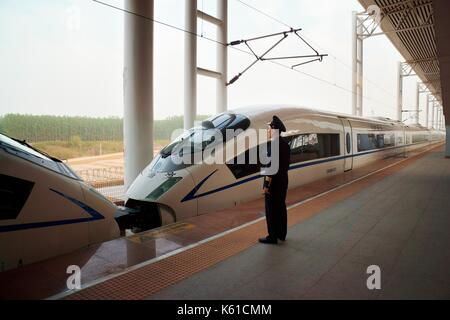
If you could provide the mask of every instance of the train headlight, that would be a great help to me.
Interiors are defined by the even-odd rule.
[[[179,177],[170,177],[164,182],[149,194],[146,198],[146,200],[153,201],[155,201],[165,193],[183,178]]]

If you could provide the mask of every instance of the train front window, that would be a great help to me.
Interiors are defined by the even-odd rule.
[[[26,142],[15,139],[2,134],[0,134],[0,148],[12,155],[16,156],[34,163],[41,166],[69,177],[74,179],[81,180],[70,168],[60,160],[49,155],[44,152],[37,149],[32,146]]]
[[[47,160],[51,160],[51,159],[42,153],[37,151],[37,150],[30,147],[25,141],[21,142],[18,140],[2,135],[0,135],[0,142],[3,144],[8,145],[14,148],[14,149],[22,151],[39,158],[42,159]]]
[[[219,128],[223,127],[227,124],[233,119],[234,115],[228,114],[222,114],[218,116],[209,121],[213,122],[214,128]]]
[[[161,151],[161,157],[167,157],[174,154],[174,152],[180,155],[187,153],[193,153],[197,152],[202,151],[209,145],[216,141],[215,137],[217,133],[215,129],[194,128],[185,133],[179,137],[173,142],[166,147]]]
[[[216,137],[217,131],[214,129],[194,128],[184,133],[163,149],[160,153],[144,171],[144,174],[148,174],[148,172],[174,172],[188,167],[195,164],[196,154],[205,150],[206,147],[216,142]],[[180,157],[180,159],[175,159],[176,157]]]
[[[212,123],[215,129],[223,131],[227,129],[236,130],[240,130],[244,131],[249,128],[250,124],[250,120],[246,116],[239,114],[226,113],[215,117],[210,118],[205,121]]]
[[[222,142],[226,142],[226,138],[233,138],[233,136],[226,135],[226,130],[240,130],[245,131],[250,125],[250,120],[246,117],[242,115],[229,113],[225,113],[215,117],[210,118],[203,122],[202,127],[192,128],[181,135],[170,144],[163,149],[158,156],[147,168],[144,172],[170,172],[179,170],[190,166],[196,162],[196,155],[204,151],[207,147],[211,147]],[[187,163],[178,163],[181,161],[174,161],[173,157],[181,157],[185,160],[188,159]]]

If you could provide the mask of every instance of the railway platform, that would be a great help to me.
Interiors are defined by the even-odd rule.
[[[450,298],[450,279],[447,274],[450,264],[450,253],[446,249],[450,244],[450,197],[450,162],[444,158],[442,146],[414,151],[407,155],[383,160],[366,167],[322,180],[290,191],[287,200],[289,207],[289,228],[287,241],[276,246],[259,244],[257,239],[266,234],[263,201],[258,200],[216,213],[193,218],[161,228],[115,240],[67,255],[14,270],[0,273],[3,298],[34,299],[194,299],[340,299]],[[82,266],[82,290],[66,291],[66,267],[71,264]],[[368,290],[367,285],[367,268],[373,265],[380,267],[381,290]]]

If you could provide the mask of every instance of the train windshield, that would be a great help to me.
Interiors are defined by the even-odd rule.
[[[145,171],[160,172],[168,172],[180,170],[189,166],[195,163],[195,154],[204,151],[208,146],[212,146],[216,143],[224,142],[227,137],[226,132],[227,129],[240,130],[245,131],[250,125],[250,120],[246,117],[242,115],[230,113],[225,113],[208,119],[203,122],[201,127],[192,128],[184,133],[167,146],[161,150],[160,154],[155,158]],[[192,159],[188,163],[176,164],[173,160],[171,156],[179,156],[184,158],[187,154],[192,155]]]
[[[186,132],[164,148],[156,158],[152,162],[145,171],[158,172],[171,172],[180,170],[195,164],[195,155],[203,151],[208,146],[212,144],[216,141],[216,136],[217,132],[215,129],[193,128]],[[184,160],[188,159],[190,161],[174,161],[174,157],[177,156]]]
[[[35,148],[31,145],[24,141],[12,138],[2,134],[0,134],[0,148],[4,150],[9,153],[29,161],[47,168],[67,176],[74,179],[80,180],[80,178],[66,165],[60,160],[51,156],[44,152]]]
[[[228,113],[224,113],[206,120],[202,123],[202,127],[193,128],[181,135],[161,151],[161,157],[167,157],[171,155],[175,152],[181,152],[181,155],[186,152],[193,153],[199,152],[205,150],[206,147],[218,141],[225,141],[226,137],[226,130],[246,130],[250,125],[250,121],[246,116]],[[221,135],[219,140],[217,135]]]
[[[193,128],[176,139],[170,144],[164,148],[161,152],[161,157],[167,157],[171,155],[175,152],[180,153],[187,153],[185,152],[193,153],[198,152],[203,150],[210,144],[214,141],[215,129]]]
[[[29,153],[29,154],[42,159],[47,160],[52,160],[48,157],[43,153],[39,152],[35,149],[33,148],[24,141],[20,141],[3,135],[0,135],[0,142],[15,148],[15,149]]]

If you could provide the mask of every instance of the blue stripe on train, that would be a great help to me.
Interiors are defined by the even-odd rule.
[[[217,172],[217,170],[209,175],[190,191],[181,201],[182,202],[188,201],[226,190],[227,189],[231,188],[262,178],[262,175],[256,175],[228,185],[209,191],[196,195],[195,194],[200,188],[213,174]],[[341,160],[348,158],[353,158],[379,152],[401,148],[408,147],[414,145],[426,143],[425,141],[416,143],[400,146],[386,148],[382,149],[372,150],[350,155],[333,157],[334,158],[328,158],[311,162],[291,165],[288,171],[321,164],[328,162],[336,161]]]
[[[81,223],[94,221],[104,219],[104,216],[94,209],[80,201],[56,190],[50,188],[50,190],[63,197],[67,199],[76,205],[80,207],[90,215],[90,217],[73,219],[59,220],[52,221],[38,222],[29,223],[12,225],[0,226],[0,233],[31,229],[41,228],[64,225]]]

